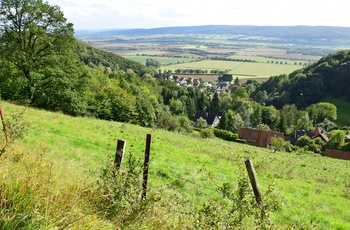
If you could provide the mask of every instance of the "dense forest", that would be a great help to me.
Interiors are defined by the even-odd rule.
[[[222,117],[218,128],[236,133],[240,127],[248,127],[281,131],[290,135],[296,130],[309,130],[316,126],[320,126],[329,131],[336,128],[336,107],[330,103],[320,102],[325,94],[350,99],[350,51],[341,51],[325,57],[318,62],[288,75],[274,76],[263,84],[251,80],[242,86],[236,85],[233,89],[211,95],[208,88],[199,89],[191,87],[185,88],[178,86],[173,82],[159,79],[160,74],[157,70],[108,52],[94,48],[88,44],[74,38],[73,25],[66,20],[58,7],[53,7],[41,1],[36,1],[33,7],[24,8],[6,2],[1,5],[0,29],[1,33],[0,44],[0,91],[2,99],[30,104],[37,107],[69,114],[138,124],[142,126],[164,128],[168,130],[183,132],[191,132],[194,115],[198,111],[213,113]],[[16,17],[11,17],[12,12],[17,12]]]

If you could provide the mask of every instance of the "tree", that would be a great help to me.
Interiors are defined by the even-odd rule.
[[[279,111],[273,106],[262,107],[262,122],[270,127],[271,129],[276,130],[277,127],[279,122],[280,116]]]
[[[285,150],[284,148],[286,144],[286,141],[281,137],[272,137],[271,140],[271,145],[274,150],[275,153],[278,150]]]
[[[160,62],[156,60],[151,58],[147,58],[146,61],[146,66],[148,67],[152,67],[157,69],[157,68],[161,67],[161,63]]]
[[[343,147],[345,140],[345,132],[342,130],[335,130],[331,132],[331,136],[326,146],[329,148],[334,149],[341,149]]]
[[[313,126],[311,121],[307,112],[302,112],[300,117],[297,123],[296,129],[301,130],[309,130],[313,129]]]
[[[238,77],[237,76],[234,82],[234,85],[239,86],[240,86],[240,82]]]
[[[43,71],[49,67],[54,67],[66,53],[71,51],[75,43],[73,25],[72,23],[68,23],[62,12],[58,6],[51,6],[41,0],[3,0],[0,4],[0,55],[9,62],[13,64],[20,74],[15,77],[22,77],[26,90],[26,97],[29,98],[33,93],[36,86],[43,78],[47,77]]]
[[[327,102],[319,102],[321,103],[313,104],[306,108],[306,110],[309,114],[309,116],[315,125],[316,124],[323,122],[327,117],[328,120],[335,121],[337,118],[337,109],[335,105]]]
[[[202,128],[206,128],[208,126],[206,120],[203,118],[201,117],[197,119],[196,124],[197,122],[197,127]]]
[[[218,127],[219,129],[226,130],[228,126],[228,119],[227,114],[224,110],[220,120]]]
[[[181,115],[183,114],[184,108],[182,102],[178,99],[174,100],[176,99],[171,99],[170,102],[169,106],[170,108],[170,112],[171,110],[172,114],[177,115]]]
[[[219,99],[218,93],[215,93],[212,100],[210,102],[209,108],[209,112],[217,114],[220,112],[220,108]]]

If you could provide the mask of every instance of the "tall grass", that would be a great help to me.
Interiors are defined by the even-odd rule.
[[[0,198],[1,210],[0,229],[117,229],[175,229],[222,228],[236,222],[237,204],[233,199],[243,187],[247,204],[241,213],[246,210],[247,215],[241,223],[242,228],[308,228],[313,226],[318,229],[350,229],[348,209],[350,185],[348,181],[350,169],[349,162],[299,153],[282,153],[212,138],[203,139],[197,135],[185,135],[114,122],[98,120],[91,118],[72,117],[29,108],[23,115],[23,123],[27,128],[25,134],[11,145],[0,159]],[[261,220],[258,212],[254,211],[253,194],[249,186],[245,187],[240,181],[247,181],[243,160],[250,157],[256,168],[260,187],[270,205],[269,214],[271,225]],[[145,147],[145,138],[147,133],[152,133],[151,159],[147,203],[140,202],[140,173],[130,177],[126,176],[131,171],[126,159],[132,155],[136,167],[140,168]],[[127,140],[126,155],[121,170],[121,179],[102,173],[110,167],[110,160],[113,159],[116,143],[118,138]],[[23,111],[21,107],[3,102],[6,119]],[[129,187],[123,186],[128,178],[136,183]],[[210,220],[216,220],[224,225],[216,225]]]

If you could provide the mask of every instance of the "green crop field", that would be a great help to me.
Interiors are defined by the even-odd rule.
[[[233,55],[226,58],[232,59],[245,61],[243,60],[245,60],[257,62],[262,63],[272,63],[270,62],[277,63],[281,63],[291,65],[298,65],[303,64],[301,65],[308,63],[307,61],[303,60],[296,60],[282,59],[270,58],[255,56],[234,55]]]
[[[163,65],[173,64],[180,63],[185,63],[191,61],[191,59],[185,58],[166,57],[152,56],[142,56],[128,55],[126,56],[122,56],[124,57],[131,60],[141,62],[139,63],[145,64],[147,59],[151,58],[156,60],[160,62]]]
[[[249,157],[254,163],[259,183],[263,194],[270,188],[270,195],[264,195],[265,200],[274,199],[276,209],[270,212],[270,219],[274,229],[350,229],[350,218],[349,214],[350,190],[349,178],[350,162],[323,157],[315,157],[310,154],[299,152],[285,153],[216,139],[203,139],[194,133],[185,135],[123,123],[99,120],[91,118],[71,117],[62,114],[33,109],[2,102],[1,104],[7,122],[17,129],[8,129],[9,134],[13,131],[21,136],[14,139],[14,143],[2,153],[0,164],[0,182],[1,207],[6,207],[6,212],[0,211],[5,216],[0,221],[0,225],[12,230],[11,226],[22,226],[32,229],[114,229],[118,227],[125,229],[195,229],[196,215],[206,215],[197,211],[205,202],[210,206],[222,202],[228,202],[215,185],[225,185],[228,190],[238,188],[238,181],[241,176],[247,178],[243,161]],[[136,208],[127,213],[127,202],[114,218],[103,215],[104,211],[95,207],[99,192],[97,180],[101,182],[101,170],[105,167],[107,158],[113,159],[117,139],[125,139],[127,143],[122,171],[128,163],[128,157],[132,154],[142,161],[145,147],[146,134],[152,134],[151,161],[149,168],[149,177],[147,209]],[[214,210],[205,209],[207,214],[220,215],[220,206],[213,206]],[[108,199],[109,194],[103,194],[102,199]],[[3,135],[0,144],[4,145]]]
[[[300,68],[300,66],[294,65],[277,64],[265,63],[243,62],[228,61],[214,60],[207,60],[203,61],[200,61],[182,64],[171,65],[169,66],[161,67],[162,70],[172,70],[173,72],[177,69],[197,69],[208,70],[209,73],[212,70],[220,70],[225,71],[226,69],[229,73],[242,78],[261,77],[267,77],[274,76],[282,74],[288,74]]]

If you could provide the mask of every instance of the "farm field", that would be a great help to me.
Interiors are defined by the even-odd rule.
[[[163,71],[166,70],[170,70],[174,73],[176,69],[197,69],[208,70],[209,73],[212,70],[227,71],[227,73],[232,74],[240,78],[250,78],[254,77],[259,78],[269,78],[267,77],[283,74],[288,74],[302,67],[295,65],[278,64],[266,63],[244,62],[227,61],[215,60],[203,60],[205,61],[200,61],[188,63],[166,66],[159,68]]]
[[[166,65],[178,63],[185,63],[191,61],[191,59],[185,58],[166,57],[160,57],[146,56],[142,56],[128,55],[123,57],[131,60],[141,62],[139,63],[145,64],[147,59],[151,58],[156,60],[160,62],[162,65]]]
[[[123,123],[98,120],[93,118],[71,117],[58,113],[53,113],[29,108],[25,110],[20,106],[2,102],[1,104],[7,119],[23,113],[23,117],[16,121],[27,129],[22,138],[17,138],[11,148],[3,154],[0,164],[1,190],[3,196],[10,186],[23,185],[20,191],[28,191],[26,197],[37,201],[24,200],[31,216],[32,221],[54,227],[69,223],[69,229],[83,228],[88,229],[115,229],[116,225],[96,214],[88,202],[96,182],[99,178],[108,158],[113,159],[117,139],[125,139],[127,143],[126,157],[132,154],[136,157],[142,159],[145,146],[145,134],[152,134],[151,157],[148,192],[150,198],[154,195],[163,197],[157,202],[167,202],[159,206],[154,203],[151,210],[143,217],[133,218],[132,222],[118,222],[120,228],[170,228],[174,229],[193,228],[193,220],[187,213],[191,213],[191,208],[200,208],[203,203],[226,200],[216,188],[215,184],[206,176],[205,171],[210,172],[211,177],[220,184],[226,183],[232,189],[237,187],[239,175],[245,175],[244,160],[250,158],[254,164],[263,195],[272,187],[277,209],[270,213],[270,219],[275,229],[293,228],[298,229],[314,228],[319,229],[350,229],[350,219],[348,210],[350,186],[348,178],[350,169],[348,162],[319,156],[315,157],[309,153],[298,152],[286,153],[230,142],[214,138],[210,139],[203,139],[194,134],[185,135]]]
[[[273,39],[266,39],[263,37],[257,37],[236,35],[208,34],[164,34],[160,35],[132,36],[121,35],[119,36],[109,36],[90,38],[85,38],[91,45],[114,53],[135,61],[140,61],[143,65],[148,57],[159,61],[163,66],[159,69],[173,72],[177,69],[194,69],[226,71],[241,78],[269,78],[267,77],[283,74],[288,74],[308,64],[318,61],[322,56],[317,53],[326,53],[325,48],[291,46],[283,44],[275,44]],[[247,60],[257,62],[255,63],[248,63],[234,62],[237,60]],[[233,59],[229,61],[224,61],[227,59]]]

